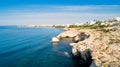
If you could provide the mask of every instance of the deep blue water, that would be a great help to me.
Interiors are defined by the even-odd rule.
[[[61,40],[58,44],[54,44],[54,46],[51,42],[51,38],[55,36],[56,36],[63,31],[62,29],[48,28],[23,28],[12,26],[0,26],[0,67],[73,67],[71,58],[70,56],[66,56],[62,53],[67,52],[71,55],[71,46],[70,48],[69,43],[72,41],[65,39]]]

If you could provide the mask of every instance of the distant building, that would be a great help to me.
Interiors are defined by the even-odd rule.
[[[90,20],[89,25],[92,25],[96,23],[95,21],[91,21]]]
[[[106,23],[104,22],[102,22],[101,25],[106,25]]]
[[[120,17],[115,17],[114,19],[118,21],[120,21]]]
[[[84,25],[84,23],[76,23],[73,25],[80,26]]]

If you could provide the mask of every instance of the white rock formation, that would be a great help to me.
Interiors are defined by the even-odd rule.
[[[57,37],[53,37],[52,40],[53,44],[55,42],[59,42],[60,41]]]
[[[72,38],[78,35],[79,33],[79,31],[74,29],[70,29],[68,30],[63,32],[56,37],[59,38]]]

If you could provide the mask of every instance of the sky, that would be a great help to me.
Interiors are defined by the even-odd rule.
[[[120,1],[118,0],[0,0],[0,25],[17,25],[34,24],[68,24],[81,23],[94,20],[103,20],[115,17],[120,17]]]

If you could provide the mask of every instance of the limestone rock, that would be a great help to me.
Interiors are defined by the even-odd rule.
[[[87,39],[90,35],[89,34],[84,32],[80,32],[80,34],[74,37],[73,40],[75,42],[83,41],[83,40]]]
[[[52,40],[53,44],[55,42],[59,42],[59,39],[57,37],[53,37]]]
[[[79,33],[79,31],[74,29],[70,29],[68,30],[63,32],[56,37],[59,38],[72,38],[78,35]]]
[[[90,56],[91,56],[94,63],[95,63],[96,67],[120,67],[120,34],[119,36],[120,32],[118,31],[111,31],[107,33],[103,31],[91,30],[84,30],[82,31],[89,34],[89,37],[84,39],[81,41],[80,41],[80,39],[77,35],[76,40],[77,42],[79,39],[79,42],[75,43],[71,43],[70,45],[72,46],[72,50],[73,56],[76,56],[78,54],[84,59],[88,58],[86,56],[87,53],[84,53],[85,51],[89,49],[91,51]],[[82,35],[83,37],[85,36],[83,35]]]

